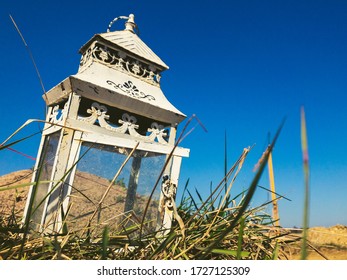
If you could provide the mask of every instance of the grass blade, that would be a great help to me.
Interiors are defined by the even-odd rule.
[[[302,243],[301,252],[301,259],[303,260],[307,258],[307,238],[309,223],[309,194],[310,196],[309,189],[309,165],[308,146],[307,135],[306,122],[304,109],[302,106],[301,111],[301,142],[303,158],[304,178],[305,195],[304,202],[304,206],[303,229]]]
[[[5,191],[13,189],[24,188],[29,186],[29,187],[35,184],[34,182],[27,182],[29,183],[25,183],[14,185],[8,186],[8,184],[4,186],[0,187],[0,192],[3,191]],[[49,183],[54,182],[56,181],[42,181],[38,182],[38,184]]]
[[[106,226],[103,231],[102,236],[102,259],[105,260],[107,259],[107,250],[109,242],[109,230],[108,226]]]
[[[151,259],[160,252],[166,248],[170,243],[172,241],[177,237],[177,233],[175,231],[171,231],[168,235],[166,239],[158,246],[149,258],[150,259]]]
[[[241,257],[242,249],[243,236],[245,223],[245,219],[246,218],[242,217],[240,223],[240,225],[238,237],[238,241],[237,256],[236,256],[238,260],[240,260],[242,256]]]
[[[236,250],[218,249],[212,249],[211,252],[212,253],[218,254],[227,255],[233,256],[239,258],[237,259],[245,258],[249,257],[250,253],[246,251]]]
[[[268,168],[269,178],[271,193],[272,200],[273,206],[272,210],[273,218],[275,226],[279,227],[279,218],[278,205],[275,193],[275,185],[274,174],[272,157],[272,153],[273,152],[269,153],[268,162]]]
[[[185,186],[183,190],[180,204],[183,204],[184,199],[186,190],[187,190],[189,183],[190,178],[188,178],[186,182]]]
[[[224,185],[225,193],[227,193],[227,134],[225,129],[224,147],[224,176],[225,180]]]

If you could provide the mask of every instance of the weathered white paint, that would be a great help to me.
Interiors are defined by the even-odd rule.
[[[131,14],[126,23],[126,30],[97,34],[81,48],[82,57],[78,73],[67,78],[47,92],[43,97],[49,108],[45,126],[43,132],[36,167],[37,168],[43,153],[43,146],[46,139],[53,133],[58,132],[60,137],[51,175],[51,182],[48,188],[49,195],[45,202],[43,214],[41,218],[41,230],[48,232],[60,232],[62,226],[61,205],[65,213],[68,208],[71,189],[82,144],[86,142],[112,146],[121,150],[125,148],[132,149],[139,143],[137,150],[147,152],[148,156],[165,155],[169,161],[165,170],[170,179],[163,184],[161,199],[164,203],[163,207],[158,210],[162,215],[162,224],[158,227],[170,229],[173,217],[172,206],[177,187],[182,157],[188,157],[190,150],[180,147],[175,147],[176,129],[177,125],[187,117],[170,103],[160,88],[161,73],[169,67],[139,38],[134,29],[136,25]],[[128,191],[128,195],[125,207],[126,211],[130,210],[136,191],[137,182],[141,171],[141,160],[134,158],[132,174],[130,180],[132,186]],[[170,134],[166,135],[165,127],[171,127]],[[148,122],[150,127],[139,127]],[[37,180],[38,176],[35,171],[33,181]],[[25,211],[27,216],[29,199]],[[148,134],[142,136],[138,131]],[[31,187],[29,197],[33,196]],[[110,119],[119,123],[110,123]],[[87,109],[80,110],[80,106]],[[109,116],[113,112],[116,116]]]

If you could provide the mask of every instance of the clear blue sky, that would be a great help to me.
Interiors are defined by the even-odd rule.
[[[192,191],[196,187],[204,194],[208,194],[210,182],[214,185],[220,181],[224,172],[224,133],[227,132],[229,166],[237,159],[243,148],[255,144],[232,191],[236,194],[247,187],[254,175],[252,169],[268,143],[268,133],[274,134],[283,117],[287,119],[273,154],[276,188],[277,192],[290,198],[291,202],[280,200],[279,205],[282,226],[301,226],[302,216],[304,183],[300,139],[300,106],[305,107],[307,121],[311,175],[311,203],[310,226],[347,224],[347,23],[347,1],[339,0],[322,1],[318,0],[268,1],[234,0],[194,1],[66,1],[34,1],[0,0],[0,66],[1,97],[0,142],[28,119],[35,118],[43,119],[44,114],[44,103],[41,97],[42,91],[33,66],[26,50],[9,17],[11,13],[31,48],[47,91],[68,76],[77,72],[80,56],[77,50],[96,33],[105,32],[110,21],[117,16],[133,13],[140,30],[140,36],[171,68],[163,74],[161,83],[163,91],[171,102],[188,116],[196,114],[208,129],[208,134],[198,127],[181,145],[191,149],[191,157],[183,161],[180,184],[181,188],[189,177]],[[0,175],[13,171],[31,167],[33,161],[8,151],[0,151]],[[35,157],[40,137],[35,138],[13,147]],[[266,201],[270,197],[264,190],[258,189],[252,206]],[[38,130],[38,125],[33,125],[21,133],[22,137]],[[260,182],[264,187],[268,186],[267,171]],[[114,27],[119,30],[124,26],[118,23]]]

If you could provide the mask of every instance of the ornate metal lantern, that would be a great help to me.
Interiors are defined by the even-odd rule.
[[[70,76],[46,93],[43,97],[48,107],[47,122],[44,128],[33,179],[25,212],[25,219],[30,220],[32,228],[44,232],[61,232],[64,225],[78,230],[93,224],[120,227],[139,219],[146,212],[147,227],[151,230],[166,229],[171,227],[173,200],[178,182],[182,157],[189,157],[189,149],[175,147],[176,127],[186,116],[173,106],[165,97],[160,87],[161,73],[169,67],[137,36],[133,14],[128,17],[120,17],[116,19],[126,19],[125,30],[95,34],[80,50],[82,56],[77,74]],[[154,188],[159,177],[163,176],[161,188]]]

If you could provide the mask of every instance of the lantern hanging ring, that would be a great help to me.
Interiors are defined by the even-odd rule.
[[[131,31],[131,32],[139,34],[139,29],[135,22],[134,21],[134,16],[135,15],[131,14],[127,17],[128,16],[120,16],[115,18],[109,23],[108,27],[107,32],[110,32],[111,26],[117,21],[121,19],[123,20],[127,20],[125,24],[125,30]]]

